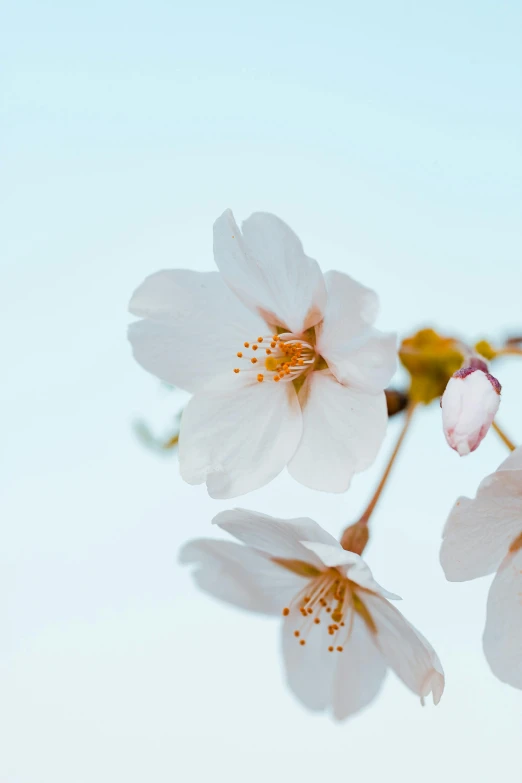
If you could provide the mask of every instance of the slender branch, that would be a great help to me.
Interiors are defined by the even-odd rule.
[[[510,451],[515,451],[516,447],[512,441],[500,427],[494,419],[492,427],[500,438]]]
[[[415,403],[409,405],[406,410],[404,423],[392,453],[385,468],[383,475],[367,507],[360,518],[358,523],[367,524],[379,499],[387,481],[411,423],[413,414],[416,407]]]

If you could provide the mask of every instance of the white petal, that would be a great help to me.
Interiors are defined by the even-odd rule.
[[[363,563],[362,558],[357,554],[343,549],[337,541],[333,543],[327,543],[311,541],[304,541],[303,544],[308,550],[314,553],[319,557],[321,561],[326,567],[349,566],[353,566],[359,563],[359,561]]]
[[[283,622],[282,637],[283,654],[287,683],[295,695],[303,705],[312,710],[323,710],[330,706],[332,698],[332,683],[339,653],[329,652],[328,647],[332,642],[327,630],[328,623],[324,622],[314,626],[312,618],[303,618],[295,605]],[[296,630],[300,631],[300,639],[293,636]],[[304,637],[306,643],[303,647],[299,642]]]
[[[333,652],[337,659],[337,664],[333,686],[333,714],[336,719],[341,720],[359,711],[371,703],[378,693],[383,683],[387,670],[386,663],[382,654],[374,642],[371,632],[367,628],[359,615],[355,615],[351,634],[349,640],[344,646],[342,653]]]
[[[522,530],[522,471],[516,470],[502,469],[483,480],[479,486],[476,498],[472,500],[464,497],[457,500],[446,522],[440,554],[440,561],[447,579],[451,581],[465,581],[486,575],[496,570],[506,554],[512,542]]]
[[[400,601],[402,600],[400,596],[387,590],[378,583],[374,578],[370,568],[361,557],[359,561],[347,569],[346,574],[350,580],[364,588],[389,600]]]
[[[494,674],[502,681],[522,690],[522,548],[509,554],[503,562],[491,586],[488,600],[487,617],[483,640],[484,651],[489,664]]]
[[[338,272],[328,272],[325,276],[328,294],[327,306],[323,323],[317,329],[317,350],[324,357],[333,373],[340,382],[352,385],[361,390],[376,393],[383,390],[395,372],[397,361],[397,342],[395,334],[385,334],[371,327],[378,310],[378,299],[374,292],[358,283],[348,276]]]
[[[379,302],[377,294],[371,289],[364,286],[345,273],[333,270],[324,274],[328,298],[323,324],[321,326],[321,335],[329,342],[338,342],[338,338],[345,336],[350,338],[358,335],[366,328],[373,325],[377,316],[379,308]]]
[[[273,557],[292,559],[300,559],[320,567],[324,564],[321,559],[313,556],[312,552],[307,548],[307,541],[323,542],[327,547],[339,546],[335,539],[315,522],[308,518],[302,518],[283,520],[243,509],[236,509],[219,513],[212,521],[220,527],[247,545],[262,551]]]
[[[147,370],[166,382],[193,392],[217,375],[237,367],[236,351],[242,350],[244,341],[252,341],[265,334],[268,329],[263,320],[247,309],[225,284],[217,272],[203,273],[186,270],[165,270],[149,276],[134,293],[129,306],[130,312],[145,319],[131,324],[129,328],[129,337],[136,360]]]
[[[386,432],[387,422],[386,402],[384,393],[372,395],[341,385],[329,371],[312,372],[299,392],[299,400],[303,409],[303,435],[297,451],[289,466],[289,471],[296,480],[313,489],[334,492],[344,492],[349,486],[353,474],[369,467],[375,459]]]
[[[333,542],[302,541],[302,545],[317,556],[322,564],[328,568],[337,568],[352,581],[364,588],[391,600],[402,600],[399,596],[386,590],[376,582],[369,567],[360,555],[342,548],[334,538]]]
[[[518,470],[522,471],[522,446],[520,446],[510,453],[510,454],[498,468],[497,472],[511,470]]]
[[[358,340],[354,339],[350,346],[346,345],[340,348],[336,346],[330,350],[319,349],[320,353],[324,356],[332,371],[339,381],[353,386],[360,390],[375,394],[383,390],[388,384],[396,370],[397,362],[397,336],[392,333],[384,333],[376,329],[372,329]]]
[[[180,468],[183,479],[192,484],[198,484],[206,481],[209,494],[216,498],[228,498],[244,494],[265,485],[280,473],[294,453],[301,436],[302,424],[300,407],[292,384],[279,384],[267,381],[258,384],[254,374],[240,372],[237,376],[231,372],[229,376],[221,376],[194,395],[182,415],[179,449]]]
[[[287,225],[277,217],[264,213],[255,213],[243,223],[241,234],[231,211],[227,209],[214,225],[214,255],[216,263],[226,283],[252,311],[259,313],[269,323],[287,328],[291,332],[299,333],[321,321],[326,301],[326,289],[321,271],[316,261],[306,256],[300,241]]]
[[[306,583],[305,579],[275,564],[258,552],[234,542],[200,539],[187,542],[180,552],[179,559],[182,564],[195,564],[194,578],[199,587],[211,595],[226,602],[247,610],[280,615],[285,607]]]
[[[376,643],[382,652],[388,664],[405,684],[409,688],[423,700],[432,691],[435,705],[439,702],[444,689],[444,674],[438,657],[429,643],[404,617],[393,605],[379,596],[367,594],[361,596],[377,627]]]

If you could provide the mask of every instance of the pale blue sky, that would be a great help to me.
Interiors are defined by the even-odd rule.
[[[275,212],[292,226],[324,269],[339,268],[378,290],[382,304],[381,327],[405,333],[427,323],[473,338],[522,329],[521,208],[522,174],[522,5],[511,2],[414,2],[232,3],[22,2],[0,9],[1,281],[3,295],[2,466],[3,540],[0,557],[3,619],[0,650],[1,731],[0,778],[7,783],[169,783],[176,780],[198,783],[218,773],[232,783],[283,779],[285,772],[304,782],[339,774],[380,782],[400,756],[400,781],[474,780],[522,771],[519,749],[522,694],[496,682],[485,664],[480,645],[488,583],[447,585],[438,564],[439,531],[457,493],[472,494],[482,476],[505,456],[492,435],[472,457],[461,461],[444,446],[436,405],[417,423],[376,519],[368,558],[378,580],[404,597],[403,610],[437,646],[448,675],[447,693],[438,709],[424,709],[392,677],[373,708],[341,727],[303,712],[281,685],[276,626],[220,606],[199,595],[175,561],[178,546],[191,535],[210,535],[209,520],[218,511],[238,504],[281,516],[311,515],[334,533],[359,512],[378,475],[378,466],[356,480],[346,497],[331,497],[296,486],[287,475],[239,502],[210,500],[203,489],[182,484],[175,461],[158,460],[135,443],[130,422],[142,412],[162,429],[180,404],[132,361],[125,338],[127,298],[144,276],[162,267],[212,268],[212,222],[228,206],[240,220],[258,209]],[[519,383],[522,369],[515,361],[498,367],[504,389],[500,420],[522,441]]]

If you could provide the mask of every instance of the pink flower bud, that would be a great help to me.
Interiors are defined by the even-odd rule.
[[[475,450],[486,435],[499,407],[501,386],[497,379],[487,372],[487,365],[479,360],[472,360],[471,365],[456,372],[449,381],[441,399],[442,416],[444,432],[447,442],[460,456],[464,456]]]

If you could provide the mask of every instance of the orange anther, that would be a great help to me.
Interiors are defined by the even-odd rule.
[[[303,639],[300,640],[300,645],[304,646],[306,643],[307,642]]]
[[[244,342],[244,347],[247,348],[249,347],[249,342]]]
[[[258,361],[257,358],[255,358],[255,357],[251,359],[251,363],[255,364]]]
[[[320,624],[320,619],[321,618],[317,617],[314,619],[314,623],[316,624]]]
[[[271,348],[275,348],[276,347],[276,343],[275,342],[271,342]]]
[[[267,348],[268,349],[265,349],[267,355],[270,355],[272,353],[271,349]]]
[[[275,343],[276,342],[279,340],[279,335],[275,334],[276,335],[273,335],[272,339]]]
[[[242,358],[243,354],[242,352],[237,352],[237,354],[236,354],[238,358]]]
[[[258,337],[257,339],[259,343],[263,342],[263,337]]]
[[[341,646],[337,646],[337,648],[336,648],[338,652],[342,652],[343,651],[343,647]]]
[[[333,646],[329,646],[328,649],[329,652],[333,652],[334,651],[334,647]]]
[[[253,344],[252,346],[252,350],[256,351],[258,349],[258,345],[257,344]]]
[[[300,633],[297,629],[295,632],[294,630],[294,635],[295,637],[299,637],[300,635]]]
[[[262,382],[264,379],[264,375],[262,374],[258,374],[257,377],[258,382]]]
[[[275,382],[279,382],[280,381],[280,377],[278,376],[274,376],[274,380]]]
[[[240,369],[239,368],[235,368],[234,370],[234,374],[235,372],[236,374],[240,372]]]
[[[287,607],[285,607],[282,612],[283,616],[288,616],[290,612],[290,609]]]

